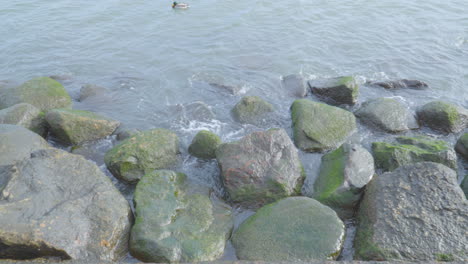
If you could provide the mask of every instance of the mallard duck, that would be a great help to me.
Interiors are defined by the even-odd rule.
[[[181,3],[173,2],[172,7],[172,8],[181,9],[185,9],[189,7],[189,5],[185,3]]]

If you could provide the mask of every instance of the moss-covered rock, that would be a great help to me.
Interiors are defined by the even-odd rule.
[[[291,262],[295,261],[306,262],[314,260],[319,260],[336,259],[340,252],[344,237],[344,225],[334,211],[313,199],[305,197],[290,197],[265,206],[260,209],[252,216],[245,221],[234,234],[232,240],[234,246],[236,250],[237,256],[240,260],[248,260],[273,262],[284,261]]]
[[[308,81],[308,84],[314,94],[321,98],[328,103],[336,105],[340,105],[344,104],[353,105],[357,102],[357,98],[359,93],[359,86],[357,82],[353,76],[342,76],[344,77],[330,78],[331,79],[312,80]]]
[[[429,161],[443,164],[453,169],[457,169],[457,157],[455,152],[446,141],[434,140],[428,137],[422,136],[417,137],[397,137],[396,139],[397,143],[374,142],[372,145],[372,149],[375,161],[377,167],[386,171],[391,171],[403,165],[425,161]]]
[[[216,157],[215,152],[217,148],[222,142],[220,138],[215,134],[209,131],[203,130],[198,132],[192,141],[190,145],[188,150],[190,154],[196,157],[204,159],[212,159]]]
[[[46,120],[50,127],[50,130],[54,137],[66,144],[76,145],[86,141],[101,139],[112,134],[120,124],[120,122],[104,117],[88,111],[65,109],[54,109],[46,113]]]
[[[233,117],[238,121],[242,123],[249,123],[253,124],[257,123],[261,119],[268,113],[274,111],[273,106],[269,103],[257,96],[246,96],[241,99],[240,103],[239,101],[232,110]]]
[[[455,146],[455,150],[463,157],[468,160],[468,133],[465,133],[459,138]]]
[[[9,124],[22,126],[29,129],[34,132],[44,137],[46,136],[47,132],[47,127],[43,112],[42,112],[37,108],[30,104],[26,103],[22,103],[0,110],[0,124]]]
[[[222,256],[226,241],[229,237],[233,226],[230,207],[210,195],[208,189],[193,184],[189,184],[184,174],[163,170],[159,170],[145,175],[137,185],[134,197],[136,220],[132,230],[130,242],[130,251],[133,256],[142,261],[149,262],[169,262],[173,263],[186,262],[213,261]]]
[[[299,99],[294,102],[291,107],[292,115],[292,120],[294,135],[294,141],[297,147],[308,152],[314,152],[327,150],[335,148],[342,144],[356,129],[356,120],[354,115],[350,112],[337,107],[330,106],[322,103],[315,102],[305,99]]]
[[[10,89],[0,89],[0,109],[9,107],[19,103],[28,103],[36,107],[42,111],[47,111],[56,108],[66,108],[70,107],[72,103],[69,95],[62,85],[58,82],[48,77],[39,77],[26,82],[18,87]]]
[[[421,124],[435,130],[445,133],[457,133],[465,129],[468,123],[468,110],[460,106],[451,103],[440,101],[435,101],[427,104],[421,107],[417,112],[418,118]]]
[[[173,165],[177,162],[177,155],[179,152],[179,140],[176,134],[166,129],[154,129],[139,133],[123,141],[107,152],[104,159],[107,166],[114,176],[122,180],[129,182],[136,182],[145,174],[153,170],[167,168]]]

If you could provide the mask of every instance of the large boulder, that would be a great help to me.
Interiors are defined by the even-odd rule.
[[[14,125],[4,124],[0,124],[0,167],[4,165],[9,165],[26,158],[29,158],[31,153],[36,150],[48,148],[49,146],[47,142],[43,138],[29,130],[23,127]]]
[[[63,259],[118,260],[126,254],[130,228],[131,212],[128,203],[115,187],[109,178],[103,174],[97,166],[81,157],[56,149],[33,151],[31,158],[18,162],[13,165],[0,167],[0,223],[0,258],[23,259],[29,259],[41,257],[57,257]]]
[[[90,97],[93,97],[102,95],[108,93],[109,91],[107,88],[96,85],[90,84],[86,84],[81,87],[79,97],[79,101],[83,101]]]
[[[273,106],[269,103],[257,96],[246,96],[241,99],[240,103],[239,101],[232,110],[233,117],[238,121],[242,123],[248,123],[255,124],[265,117],[266,114],[274,111]]]
[[[190,154],[196,157],[204,159],[211,159],[216,158],[215,152],[217,148],[222,142],[220,138],[215,134],[211,132],[206,130],[201,130],[203,131],[198,132],[192,141],[190,145],[188,150]]]
[[[426,161],[441,163],[453,169],[457,169],[457,157],[455,152],[446,141],[434,140],[428,137],[422,136],[418,136],[416,137],[396,137],[396,143],[374,142],[372,145],[372,149],[375,161],[377,167],[386,171],[391,171],[403,165]]]
[[[107,166],[114,176],[126,182],[136,182],[145,174],[156,169],[164,169],[174,165],[178,161],[179,145],[179,140],[176,134],[166,129],[154,129],[139,133],[123,141],[107,152],[104,159]]]
[[[388,90],[406,89],[421,90],[427,89],[428,87],[427,83],[417,80],[399,79],[401,80],[388,81],[370,82],[369,83],[370,85],[379,86]]]
[[[468,133],[465,133],[459,138],[455,146],[455,150],[463,157],[466,159],[468,159]]]
[[[221,172],[221,177],[225,188],[231,200],[236,203],[240,203],[245,206],[255,208],[288,196],[299,194],[305,176],[303,169],[297,150],[287,134],[283,129],[271,129],[264,132],[255,132],[246,136],[239,141],[230,143],[221,144],[216,151],[216,156]]]
[[[417,115],[419,120],[421,124],[435,130],[445,133],[457,133],[465,129],[468,123],[468,110],[460,106],[451,103],[440,101],[435,101],[426,104],[419,109],[418,108]]]
[[[230,235],[233,225],[230,207],[212,196],[207,188],[188,183],[185,175],[171,171],[159,170],[145,175],[137,185],[135,192],[134,199],[136,214],[136,220],[132,230],[130,242],[130,251],[133,256],[142,261],[149,262],[162,262],[169,263],[209,261],[215,260],[223,255],[226,242]]]
[[[56,108],[66,108],[70,107],[72,103],[69,95],[60,83],[48,77],[39,77],[26,82],[19,87],[8,89],[0,89],[0,109],[9,107],[19,103],[28,103],[36,107],[42,111],[47,111]]]
[[[290,94],[295,97],[305,97],[307,94],[307,89],[304,83],[304,81],[303,77],[297,74],[291,74],[293,75],[288,75],[284,77],[283,76],[282,84],[283,88],[285,88],[289,93]]]
[[[66,144],[76,145],[86,141],[90,141],[103,138],[112,134],[120,124],[120,122],[110,119],[88,111],[65,109],[54,109],[46,113],[46,120],[50,127],[50,130],[54,137],[58,138],[62,142]]]
[[[355,240],[356,258],[366,260],[401,260],[420,261],[439,260],[468,261],[468,237],[467,233],[468,219],[468,202],[457,182],[457,177],[455,171],[443,165],[430,162],[424,162],[405,166],[396,170],[376,177],[369,183],[359,210],[357,235]]]
[[[321,260],[336,259],[339,255],[344,238],[344,225],[333,210],[325,206],[313,199],[305,197],[290,197],[265,206],[260,209],[252,216],[245,221],[233,235],[232,241],[237,253],[237,257],[241,260],[247,260],[273,262],[283,261],[290,262],[306,262],[314,260]]]
[[[34,132],[42,136],[46,136],[47,130],[47,126],[45,121],[44,114],[37,108],[30,104],[26,103],[22,103],[0,110],[0,124],[9,124],[22,126],[29,129]]]
[[[412,113],[410,113],[409,109],[395,99],[389,98],[378,98],[366,102],[354,113],[363,122],[379,128],[385,131],[394,133],[419,128],[418,122]]]
[[[344,104],[353,105],[357,102],[357,98],[359,93],[359,86],[356,81],[354,77],[350,76],[344,76],[340,77],[327,79],[313,80],[309,80],[308,84],[312,91],[312,93],[321,98],[325,101],[332,104],[336,105],[340,105]]]
[[[305,99],[299,99],[294,102],[291,107],[292,115],[292,120],[294,135],[294,141],[297,147],[305,151],[310,152],[324,151],[338,147],[356,130],[356,120],[354,115],[350,112],[337,107],[330,106],[322,103],[315,102]]]

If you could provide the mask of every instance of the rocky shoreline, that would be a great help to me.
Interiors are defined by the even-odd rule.
[[[336,260],[342,250],[345,237],[345,221],[357,217],[354,259],[370,261],[468,261],[468,176],[459,185],[458,160],[468,158],[468,133],[463,134],[468,125],[468,110],[461,106],[443,101],[435,101],[419,106],[415,114],[399,101],[391,98],[375,98],[362,103],[353,113],[349,107],[358,103],[359,85],[352,76],[305,81],[298,74],[283,78],[283,86],[296,99],[291,106],[292,139],[281,126],[251,133],[234,142],[222,142],[219,136],[210,131],[200,131],[187,149],[189,154],[202,160],[216,160],[219,167],[219,179],[226,193],[225,197],[219,197],[210,188],[190,181],[186,175],[173,170],[181,159],[180,138],[172,131],[160,128],[144,131],[126,129],[117,121],[91,112],[72,109],[72,100],[63,85],[49,77],[35,78],[17,87],[0,87],[0,224],[0,259],[32,259],[100,261],[120,261],[128,252],[140,261],[173,263],[215,261],[223,255],[227,243],[232,241],[238,260],[278,262],[311,262],[319,260]],[[131,206],[108,176],[91,160],[75,154],[85,145],[107,137],[118,137],[118,143],[106,153],[103,161],[106,167],[119,182],[136,186]],[[258,96],[245,96],[231,109],[234,122],[256,125],[267,122],[276,109]],[[394,142],[373,142],[370,150],[350,139],[361,123],[376,131],[391,135]],[[300,156],[300,152],[322,154],[318,177],[312,186],[302,186],[307,176]],[[428,89],[428,84],[414,79],[369,83],[377,89]],[[424,127],[433,133],[453,134],[459,139],[455,147],[422,132],[413,137],[401,134]],[[257,211],[235,230],[232,216],[234,206]],[[106,95],[106,88],[86,84],[81,90],[79,100]],[[211,113],[202,103],[195,103],[185,111]],[[52,139],[72,152],[52,147],[45,139]],[[318,99],[306,98],[310,92]]]

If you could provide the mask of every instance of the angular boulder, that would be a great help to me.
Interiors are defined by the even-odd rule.
[[[417,80],[399,79],[401,80],[390,81],[372,82],[368,83],[375,86],[379,86],[388,90],[408,89],[419,90],[423,90],[428,88],[428,84],[422,81]]]
[[[468,159],[468,133],[465,133],[459,138],[455,146],[455,149],[463,158]]]
[[[304,171],[297,150],[284,129],[271,129],[264,132],[255,132],[246,136],[239,141],[230,143],[221,144],[216,151],[216,156],[221,172],[221,177],[225,188],[231,200],[236,203],[240,203],[247,207],[256,208],[266,204],[291,195],[299,194],[304,178]]]
[[[149,262],[160,262],[171,263],[209,261],[215,260],[223,255],[226,242],[230,235],[233,225],[230,207],[217,199],[213,195],[210,199],[210,194],[206,187],[202,187],[189,183],[184,174],[163,170],[159,170],[145,175],[137,185],[134,197],[136,216],[135,224],[132,229],[130,243],[130,251],[133,256],[142,261]]]
[[[468,261],[468,237],[466,229],[468,225],[468,202],[458,184],[455,171],[441,164],[429,162],[424,162],[401,167],[394,171],[375,177],[368,185],[359,209],[358,226],[355,242],[356,252],[356,258],[364,260],[389,260],[428,261],[435,260]]]
[[[376,166],[377,167],[385,171],[391,171],[403,165],[425,161],[429,161],[443,164],[453,169],[457,169],[457,157],[455,151],[451,148],[447,142],[439,140],[434,140],[428,137],[422,136],[415,137],[396,137],[396,143],[374,142],[372,145],[372,149]]]
[[[217,157],[215,152],[217,148],[222,142],[220,138],[215,134],[211,132],[206,130],[201,130],[203,131],[199,131],[192,141],[190,145],[188,150],[190,154],[196,157],[204,159],[212,159]]]
[[[87,85],[83,85],[80,90],[79,101],[83,101],[90,97],[92,97],[102,95],[108,93],[109,91],[108,89],[97,85],[89,84],[85,84]]]
[[[126,254],[130,228],[131,212],[128,203],[115,187],[109,178],[103,174],[97,166],[81,157],[56,149],[33,151],[31,158],[18,162],[13,165],[0,167],[0,223],[0,258],[25,259],[31,259],[41,257],[57,257],[61,259],[118,260]]]
[[[299,99],[294,102],[291,107],[294,136],[294,141],[297,147],[308,152],[319,152],[335,148],[341,145],[349,136],[355,132],[356,128],[356,117],[350,112],[337,107],[330,106],[322,103],[315,102],[305,99]]]
[[[393,133],[406,131],[406,130],[419,128],[418,122],[412,113],[410,113],[409,109],[395,99],[389,98],[378,98],[365,102],[354,114],[361,119],[360,120],[369,125],[377,127],[385,131]]]
[[[284,77],[283,76],[282,84],[283,88],[287,90],[292,96],[301,98],[306,96],[307,94],[307,89],[304,83],[304,80],[302,76],[297,74],[291,74],[293,75],[288,75]]]
[[[290,197],[265,206],[260,209],[243,223],[233,235],[232,241],[239,259],[244,260],[275,262],[281,261],[290,262],[306,262],[310,261],[336,259],[339,255],[344,238],[344,225],[333,210],[313,199],[305,197]]]
[[[137,181],[145,174],[153,170],[167,168],[175,164],[178,160],[177,156],[179,153],[179,140],[176,134],[166,129],[154,129],[139,133],[123,141],[107,152],[104,158],[106,166],[114,176],[124,181],[133,183]]]
[[[328,103],[336,105],[341,105],[345,104],[349,105],[353,105],[357,102],[357,98],[359,93],[359,86],[357,82],[353,76],[344,76],[342,77],[332,78],[328,79],[314,80],[309,80],[308,84],[311,89],[312,93],[314,94]]]
[[[26,103],[22,103],[0,110],[0,124],[9,124],[22,126],[44,137],[46,136],[47,130],[47,126],[45,121],[44,114],[37,108],[30,104]]]
[[[451,103],[440,101],[434,101],[427,104],[418,109],[417,114],[419,121],[422,125],[426,126],[434,130],[439,131],[443,133],[457,133],[461,131],[467,127],[468,121],[468,110],[460,106]]]
[[[274,111],[273,106],[269,103],[257,96],[246,96],[242,98],[240,102],[236,104],[232,111],[234,118],[238,121],[242,123],[247,123],[254,124],[260,121],[266,114]]]

